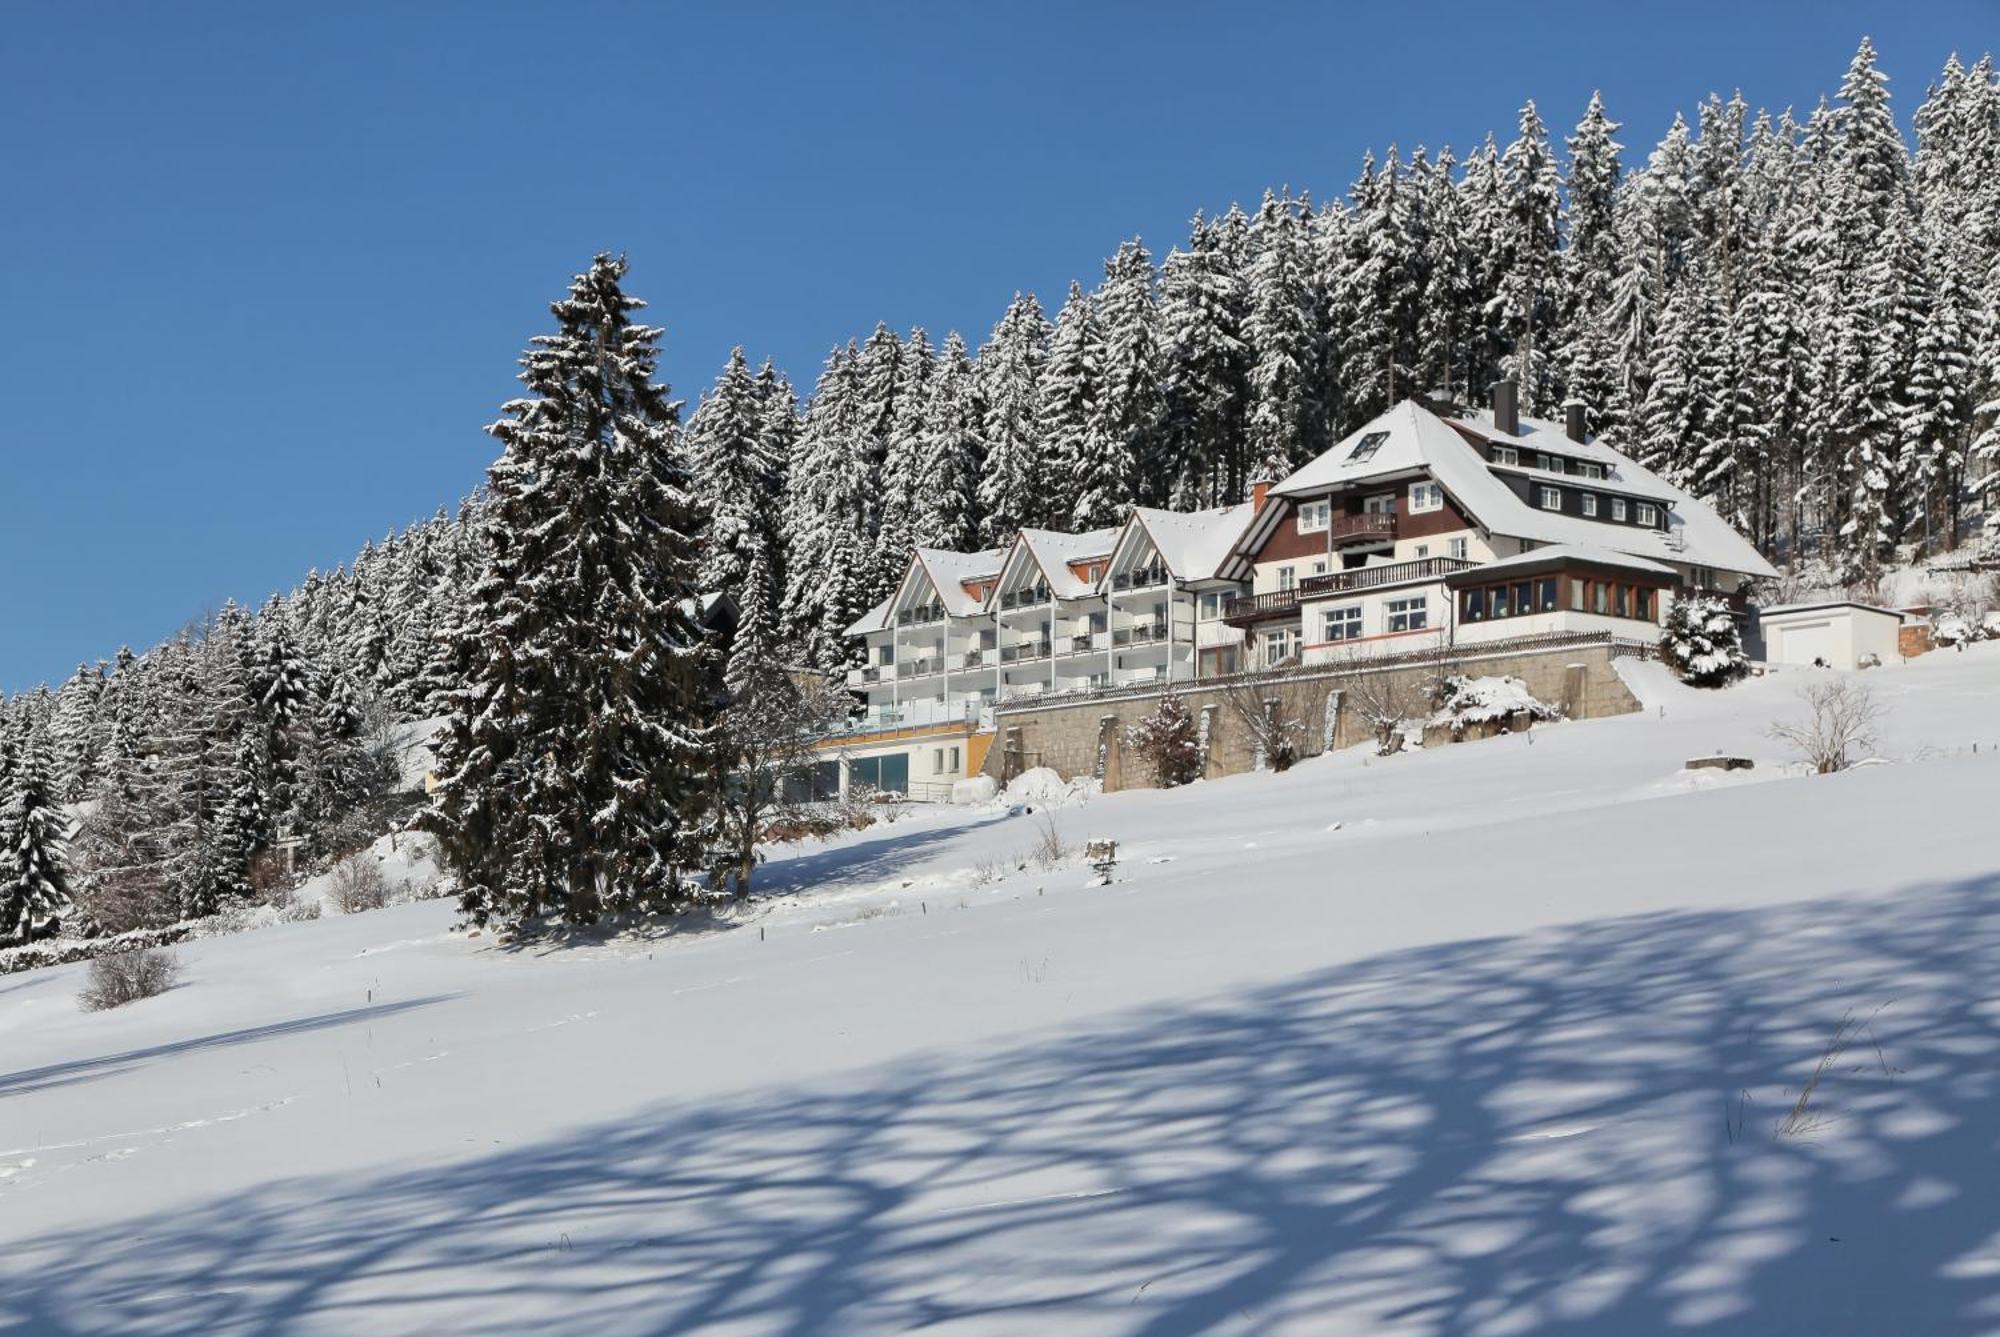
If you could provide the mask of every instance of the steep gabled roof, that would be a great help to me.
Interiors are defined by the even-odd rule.
[[[1605,548],[1661,562],[1701,565],[1756,576],[1777,574],[1759,552],[1710,508],[1600,442],[1570,442],[1557,424],[1526,418],[1519,434],[1500,433],[1481,414],[1446,420],[1415,400],[1405,400],[1360,428],[1271,489],[1273,498],[1317,495],[1328,490],[1421,469],[1433,476],[1475,524],[1488,532],[1540,544],[1563,544]],[[1666,532],[1585,519],[1531,506],[1496,474],[1468,437],[1483,437],[1533,452],[1548,451],[1605,465],[1607,478],[1601,481],[1548,473],[1548,480],[1570,487],[1599,485],[1603,490],[1655,498],[1668,509]],[[1236,543],[1231,565],[1240,571],[1284,508],[1268,506]],[[1375,432],[1384,435],[1364,459],[1354,459],[1357,448]]]
[[[1076,576],[1069,564],[1108,557],[1120,531],[1115,528],[1100,529],[1079,534],[1024,528],[1018,533],[1017,542],[1042,573],[1051,591],[1059,598],[1072,599],[1096,593],[1095,587]]]
[[[1127,526],[1142,529],[1169,571],[1181,580],[1214,579],[1255,512],[1249,502],[1230,506],[1185,512],[1136,507]]]
[[[951,616],[964,617],[984,611],[984,603],[964,588],[965,583],[996,578],[1000,571],[1005,549],[993,549],[970,553],[941,549],[919,548],[915,550],[916,560],[928,574],[942,604]]]

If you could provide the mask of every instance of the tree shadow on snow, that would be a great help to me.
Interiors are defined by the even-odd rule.
[[[153,1218],[21,1242],[0,1261],[0,1319],[30,1331],[505,1330],[828,1332],[1061,1329],[1151,1334],[1268,1330],[1559,1333],[1984,1331],[2000,1319],[2000,1195],[1994,1191],[2000,1045],[2000,877],[1873,900],[1647,916],[1387,955],[1193,1006],[1155,1009],[972,1058],[937,1057],[692,1109],[666,1105],[559,1139],[410,1175],[282,1182]],[[1807,1137],[1773,1134],[1837,1027],[1848,1016],[1873,1020],[1815,1088]]]
[[[458,994],[445,994],[348,1009],[116,1053],[93,1058],[69,1061],[0,1075],[0,1098],[118,1075],[150,1061],[193,1052],[262,1041],[307,1032],[366,1022],[446,1001]]]

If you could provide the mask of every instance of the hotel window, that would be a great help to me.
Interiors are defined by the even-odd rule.
[[[1205,592],[1200,595],[1199,604],[1199,617],[1205,621],[1214,619],[1219,615],[1221,596],[1219,592]]]
[[[1561,462],[1544,453],[1537,455],[1536,467],[1545,471],[1562,472]]]
[[[1539,503],[1542,509],[1556,511],[1560,511],[1562,507],[1561,493],[1559,489],[1545,486],[1539,489]]]
[[[1296,652],[1299,633],[1291,629],[1280,629],[1267,635],[1264,643],[1266,667],[1274,667],[1291,657]]]
[[[1361,438],[1347,456],[1347,462],[1360,463],[1370,460],[1390,435],[1385,431],[1370,432]]]
[[[1387,631],[1391,633],[1423,630],[1428,626],[1426,596],[1413,596],[1405,598],[1389,600],[1387,604]]]
[[[1594,580],[1591,584],[1592,600],[1592,611],[1600,615],[1607,615],[1609,611],[1608,589],[1606,583]]]
[[[1486,591],[1482,589],[1474,589],[1466,592],[1463,597],[1462,620],[1469,622],[1484,621],[1486,614]]]
[[[1491,451],[1491,462],[1496,465],[1519,466],[1519,453],[1516,447],[1495,445]]]
[[[1628,587],[1621,584],[1613,587],[1613,612],[1615,616],[1623,618],[1628,616]]]
[[[1657,510],[1652,504],[1644,503],[1638,503],[1636,515],[1638,524],[1651,528],[1657,524]]]
[[[1591,479],[1602,479],[1604,475],[1602,466],[1595,463],[1583,462],[1578,465],[1579,476]]]
[[[1586,610],[1586,583],[1582,578],[1571,577],[1570,582],[1570,606],[1573,610],[1580,611]]]
[[[1691,570],[1691,582],[1697,589],[1711,590],[1716,588],[1716,579],[1714,569],[1703,566],[1693,566]]]
[[[1295,568],[1291,566],[1283,566],[1278,569],[1278,591],[1290,591],[1296,587],[1296,577]]]
[[[1598,499],[1596,495],[1585,493],[1580,498],[1582,515],[1588,518],[1595,518],[1598,513]]]
[[[1409,493],[1409,510],[1412,514],[1440,510],[1443,505],[1443,497],[1441,487],[1433,482],[1418,482],[1410,484]]]
[[[1328,609],[1324,617],[1324,640],[1328,642],[1359,640],[1362,634],[1362,610],[1359,604]]]
[[[1613,521],[1624,522],[1628,517],[1628,509],[1627,502],[1621,498],[1613,498],[1611,504],[1611,513]]]
[[[1301,533],[1320,532],[1327,529],[1330,521],[1330,502],[1323,500],[1303,504],[1299,507],[1296,524],[1297,532]]]
[[[1650,588],[1635,588],[1634,594],[1633,617],[1648,622],[1655,620],[1654,602],[1654,593]]]
[[[1466,560],[1468,556],[1468,540],[1462,537],[1447,539],[1447,554],[1450,558],[1458,560]]]
[[[1508,587],[1503,585],[1494,587],[1490,591],[1490,615],[1497,619],[1511,616],[1512,610]]]
[[[1429,554],[1429,544],[1416,544],[1413,549],[1413,557],[1419,559],[1426,558]]]
[[[1558,583],[1555,577],[1541,579],[1537,584],[1537,599],[1536,610],[1542,612],[1551,612],[1556,611]]]
[[[880,644],[877,648],[877,663],[882,666],[887,666],[895,664],[895,647],[893,642]]]

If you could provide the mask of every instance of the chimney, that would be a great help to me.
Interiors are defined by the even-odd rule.
[[[1519,435],[1518,407],[1518,388],[1516,383],[1508,378],[1493,383],[1491,405],[1494,426],[1497,430],[1510,436]]]
[[[1260,476],[1252,482],[1252,492],[1253,514],[1260,514],[1266,503],[1272,482],[1268,477]]]
[[[1568,439],[1579,444],[1587,442],[1588,437],[1586,422],[1586,407],[1583,401],[1572,399],[1565,402],[1565,433]]]

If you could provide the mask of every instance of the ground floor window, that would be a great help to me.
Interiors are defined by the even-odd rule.
[[[1264,667],[1275,667],[1296,654],[1301,640],[1301,633],[1294,629],[1281,629],[1267,634],[1264,641]]]
[[[1387,602],[1387,632],[1392,633],[1424,630],[1428,624],[1427,597],[1419,595],[1398,599],[1393,599]]]
[[[1466,590],[1461,597],[1461,619],[1468,623],[1558,611],[1558,580],[1550,577]]]
[[[1338,607],[1327,610],[1324,616],[1324,640],[1328,642],[1355,640],[1362,636],[1362,610],[1359,604]]]
[[[933,775],[956,775],[960,768],[960,748],[957,746],[933,748]]]
[[[879,791],[905,794],[909,792],[909,757],[906,752],[877,757],[856,758],[849,761],[849,789],[863,787]]]

